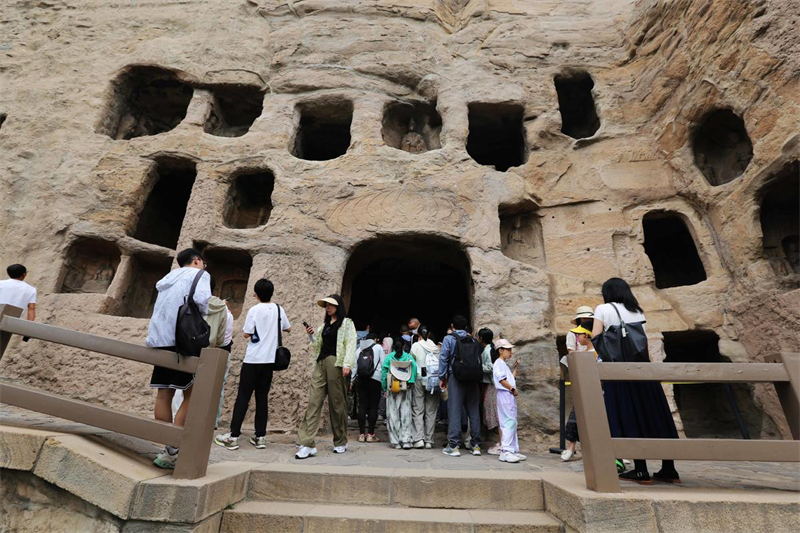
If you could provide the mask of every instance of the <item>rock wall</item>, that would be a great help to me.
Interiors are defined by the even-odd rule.
[[[420,256],[457,269],[466,283],[473,325],[491,327],[519,345],[522,427],[548,440],[557,428],[557,336],[565,332],[576,306],[600,304],[599,286],[612,275],[629,280],[647,313],[653,360],[664,358],[663,334],[707,329],[718,334],[718,355],[725,360],[756,361],[771,352],[800,350],[800,275],[797,270],[797,187],[800,146],[800,10],[795,2],[723,0],[549,0],[411,0],[207,1],[13,0],[4,8],[0,104],[2,161],[1,264],[24,263],[39,290],[38,321],[138,342],[145,339],[153,283],[172,266],[175,250],[194,245],[204,249],[223,292],[245,310],[255,302],[251,285],[268,276],[296,329],[285,340],[297,355],[292,369],[275,378],[271,400],[271,427],[295,428],[304,410],[310,361],[300,321],[319,322],[316,297],[343,289],[349,302],[348,258],[366,243],[408,244]],[[146,414],[152,407],[148,368],[74,350],[14,339],[0,366],[3,375],[54,392]],[[758,386],[743,397],[760,416],[751,431],[766,437],[789,433],[772,389]],[[244,348],[235,341],[225,412],[230,413]],[[645,241],[666,264],[677,280],[658,280]],[[689,285],[683,277],[693,245],[701,265]],[[430,306],[446,310],[448,294]]]

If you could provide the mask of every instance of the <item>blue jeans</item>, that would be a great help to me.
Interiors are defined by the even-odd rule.
[[[480,432],[481,428],[480,415],[480,392],[479,383],[461,383],[452,374],[448,381],[448,408],[449,416],[448,435],[449,447],[462,446],[462,409],[466,413],[470,427],[471,447],[480,447]]]

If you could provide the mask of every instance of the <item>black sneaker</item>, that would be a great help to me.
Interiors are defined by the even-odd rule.
[[[660,482],[674,484],[680,484],[681,482],[678,472],[674,470],[670,471],[664,471],[663,469],[653,474],[653,479]]]
[[[643,485],[652,485],[653,483],[649,475],[645,470],[645,472],[634,470],[632,470],[619,475],[619,479],[622,480],[631,481]]]

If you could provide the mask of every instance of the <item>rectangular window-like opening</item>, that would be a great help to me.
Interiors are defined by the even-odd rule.
[[[243,85],[219,85],[211,88],[213,99],[212,109],[204,126],[204,131],[215,136],[228,137],[238,137],[247,133],[254,122],[262,113],[263,106],[264,92],[260,87]]]
[[[172,249],[176,249],[188,203],[190,198],[196,175],[195,163],[184,159],[168,158],[158,159],[154,171],[154,184],[143,207],[140,212],[138,222],[133,237],[142,241]]]
[[[138,318],[150,318],[152,313],[157,295],[156,283],[171,271],[172,257],[138,254],[132,257],[132,275],[129,281],[128,287],[123,297],[120,315]]]
[[[644,247],[653,267],[657,289],[697,284],[707,279],[706,273],[698,252],[692,235],[683,219],[675,213],[648,213],[642,220],[644,235]]]
[[[236,319],[241,314],[246,296],[252,261],[252,257],[247,251],[212,247],[207,247],[202,251],[207,264],[207,270],[210,274],[212,279],[212,293],[226,301],[229,309]]]
[[[297,104],[296,111],[299,115],[299,122],[290,152],[296,157],[301,159],[321,161],[333,159],[345,154],[349,147],[351,140],[350,130],[353,116],[353,103],[348,100],[325,100]]]
[[[527,158],[526,136],[523,123],[524,117],[524,110],[522,106],[517,104],[502,104],[472,103],[468,105],[469,123],[469,132],[466,149],[470,156],[481,165],[492,166],[501,171],[524,164]]]
[[[66,293],[105,293],[113,280],[121,259],[121,253],[115,244],[107,241],[91,238],[80,238],[71,245],[66,257],[64,278],[59,292]]]
[[[558,97],[559,107],[562,120],[562,133],[576,139],[592,137],[600,127],[600,120],[597,114],[594,99],[592,93],[594,82],[588,72],[579,71],[555,76],[554,81]]]
[[[243,173],[235,177],[230,185],[226,202],[224,216],[224,222],[227,227],[240,229],[255,228],[265,225],[268,221],[273,207],[271,197],[274,187],[274,175],[268,170]]]

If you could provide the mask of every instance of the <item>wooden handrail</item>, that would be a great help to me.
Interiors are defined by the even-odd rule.
[[[572,384],[576,416],[583,449],[585,473],[587,488],[600,492],[620,492],[620,485],[614,464],[616,458],[697,460],[765,461],[800,462],[800,353],[785,353],[767,358],[767,363],[596,363],[593,353],[573,352],[567,355]],[[601,381],[666,381],[730,383],[741,382],[774,383],[794,440],[784,441],[713,439],[645,439],[611,438]]]
[[[789,377],[784,366],[770,363],[602,363],[597,366],[601,381],[669,381],[735,383],[741,382],[762,383],[789,382]]]
[[[113,410],[108,408],[14,384],[0,382],[0,402],[15,406],[104,429],[178,447],[182,439],[183,428],[167,423]]]
[[[174,472],[174,477],[180,479],[196,479],[206,475],[216,416],[228,355],[226,351],[216,348],[203,348],[200,357],[179,357],[174,353],[145,347],[112,339],[20,319],[22,309],[0,304],[0,360],[12,334],[16,334],[135,361],[196,374],[192,397],[184,427],[113,410],[108,408],[14,384],[0,382],[0,402],[71,420],[160,443],[180,447],[181,451]]]
[[[198,365],[197,357],[180,356],[176,353],[143,346],[96,335],[76,331],[8,316],[4,316],[0,322],[0,331],[24,336],[45,341],[140,362],[189,373],[196,373]]]

